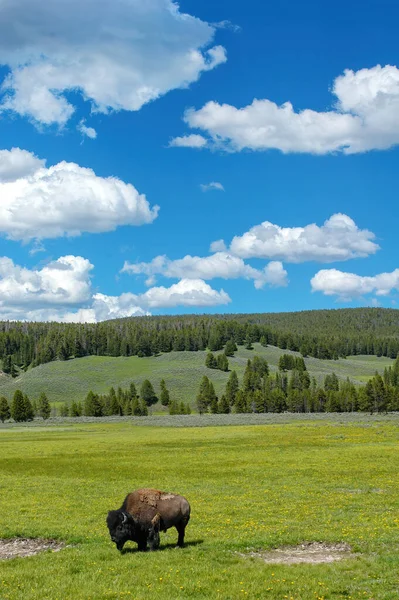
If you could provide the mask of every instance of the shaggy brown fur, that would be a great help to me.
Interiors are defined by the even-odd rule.
[[[127,495],[121,509],[131,515],[142,524],[152,526],[161,531],[165,531],[171,527],[175,527],[178,532],[178,545],[182,546],[184,543],[185,528],[189,521],[190,517],[190,506],[187,500],[182,496],[175,494],[154,489],[145,488],[134,491]]]

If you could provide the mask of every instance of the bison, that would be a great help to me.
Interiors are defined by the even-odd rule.
[[[139,489],[128,494],[120,508],[109,512],[106,520],[110,535],[118,550],[122,551],[125,542],[129,540],[137,542],[139,550],[145,551],[149,545],[150,550],[158,549],[160,541],[159,532],[175,527],[178,533],[177,547],[183,547],[185,530],[190,518],[190,506],[187,500],[183,496],[154,489]]]

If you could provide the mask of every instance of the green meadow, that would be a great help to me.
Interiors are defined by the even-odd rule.
[[[4,395],[10,399],[16,389],[20,389],[31,398],[38,398],[43,390],[52,403],[69,402],[83,400],[90,389],[96,393],[106,393],[111,386],[127,388],[132,380],[139,385],[148,377],[158,393],[160,380],[164,379],[173,399],[194,404],[201,378],[206,374],[212,381],[219,396],[224,389],[230,373],[205,368],[206,352],[172,352],[154,357],[141,358],[137,357],[114,357],[92,356],[66,361],[56,361],[31,369],[14,379],[4,375],[0,379],[0,395]],[[382,373],[385,367],[393,364],[393,359],[373,356],[353,356],[335,361],[310,358],[305,359],[309,373],[321,382],[327,374],[335,372],[340,379],[350,378],[354,383],[364,383],[378,371]],[[240,379],[243,375],[247,360],[256,354],[265,358],[268,362],[272,371],[277,369],[280,356],[285,353],[297,354],[271,346],[265,348],[258,344],[254,344],[254,350],[247,350],[240,346],[234,357],[229,358],[229,368],[236,370]]]
[[[118,598],[147,599],[205,599],[336,600],[341,599],[396,600],[399,587],[399,416],[331,415],[304,418],[284,416],[285,422],[270,419],[269,424],[246,426],[171,427],[135,426],[135,420],[49,424],[45,427],[0,427],[0,538],[18,537],[62,539],[67,545],[63,550],[0,562],[0,599],[5,600],[101,600]],[[108,510],[119,507],[128,490],[150,486],[185,494],[192,506],[192,519],[186,531],[187,548],[175,550],[176,531],[161,534],[161,549],[153,553],[137,553],[135,544],[127,543],[128,552],[119,555],[111,541],[104,522]],[[252,550],[267,549],[313,541],[350,544],[355,556],[328,564],[271,565],[244,554]],[[211,423],[207,418],[196,422]]]

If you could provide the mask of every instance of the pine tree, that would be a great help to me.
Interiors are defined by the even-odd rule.
[[[29,398],[25,393],[23,396],[25,411],[25,419],[23,420],[29,421],[33,421],[34,417],[34,413],[32,404]]]
[[[139,403],[139,399],[137,397],[132,400],[132,415],[135,416],[141,416],[141,408]]]
[[[4,355],[2,361],[2,369],[4,373],[9,374],[11,373],[11,364],[12,366],[11,359],[11,355]]]
[[[139,407],[141,415],[142,416],[148,416],[148,408],[146,403],[142,398],[139,402]]]
[[[107,411],[109,415],[118,415],[120,411],[120,407],[116,393],[114,388],[112,387],[111,387],[109,392],[108,411]],[[120,388],[118,388],[119,392]]]
[[[224,354],[229,357],[235,356],[234,355],[235,351],[237,351],[237,346],[233,339],[231,339],[227,341],[224,351]]]
[[[71,404],[70,411],[70,416],[73,417],[77,417],[81,416],[81,408],[79,408],[79,406],[74,400]]]
[[[160,401],[163,407],[164,406],[168,406],[170,402],[170,396],[169,392],[166,387],[166,384],[164,379],[162,379],[160,383],[161,392],[160,397]]]
[[[248,409],[246,397],[243,391],[239,390],[237,393],[235,402],[234,409],[236,413],[247,413]]]
[[[140,396],[147,406],[150,406],[156,403],[158,400],[151,382],[147,379],[143,381],[143,382],[140,389]]]
[[[25,405],[23,393],[19,390],[16,390],[14,394],[10,409],[11,411],[11,416],[13,420],[17,422],[21,422],[26,420]]]
[[[199,390],[196,401],[198,412],[202,414],[208,411],[210,400],[210,391],[209,393],[210,383],[208,377],[204,376],[201,381]]]
[[[235,370],[233,370],[230,375],[230,376],[226,385],[226,389],[225,393],[227,401],[229,404],[229,406],[233,406],[235,403],[237,393],[239,389],[239,384],[237,374]]]
[[[228,372],[229,368],[229,365],[227,357],[224,353],[217,355],[217,369],[218,369],[224,372]]]
[[[0,398],[0,418],[1,422],[3,422],[11,418],[11,413],[9,405],[7,400],[4,396]]]
[[[178,413],[179,408],[176,400],[172,400],[169,405],[169,414],[172,415],[177,415]]]
[[[230,413],[230,405],[225,394],[223,394],[220,399],[219,404],[219,413],[223,414],[227,414]]]
[[[94,393],[90,390],[86,397],[84,407],[84,415],[87,416],[101,417],[103,415],[103,411],[101,403],[98,395]]]
[[[51,413],[51,407],[46,395],[43,391],[39,398],[37,409],[38,416],[42,417],[45,420],[49,418]]]
[[[207,368],[214,369],[218,368],[217,361],[213,353],[212,352],[208,352],[206,356],[205,363],[205,365]]]
[[[63,403],[60,407],[60,416],[63,417],[68,417],[70,412],[67,403]]]

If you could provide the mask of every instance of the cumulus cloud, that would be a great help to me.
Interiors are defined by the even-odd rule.
[[[220,46],[211,46],[216,28],[199,19],[180,12],[178,4],[170,0],[117,0],[101,2],[93,0],[3,0],[0,4],[0,64],[9,67],[9,72],[3,83],[3,110],[10,110],[44,125],[55,124],[64,125],[76,109],[64,93],[80,91],[84,99],[91,102],[93,110],[106,113],[111,109],[137,111],[145,104],[177,88],[184,88],[198,79],[203,72],[211,70],[227,60],[225,49]]]
[[[197,148],[201,148],[206,147],[207,141],[202,135],[194,134],[173,138],[169,143],[169,147],[184,147]]]
[[[219,252],[207,257],[202,257],[186,255],[183,259],[171,260],[164,256],[158,256],[148,263],[130,263],[126,261],[121,272],[133,274],[146,274],[149,278],[149,283],[153,285],[155,275],[161,275],[165,277],[189,280],[210,280],[215,278],[232,279],[242,278],[254,280],[255,287],[259,289],[268,284],[274,286],[283,286],[287,284],[287,273],[283,268],[282,264],[278,262],[271,263],[262,270],[258,270],[247,264],[240,258],[225,252]]]
[[[336,78],[332,87],[332,92],[335,97],[332,110],[321,112],[309,109],[296,112],[289,101],[280,106],[268,99],[255,99],[250,105],[240,108],[227,104],[220,104],[211,100],[199,110],[191,109],[186,111],[184,118],[189,127],[199,129],[208,134],[208,147],[218,147],[234,152],[238,152],[244,149],[260,151],[276,149],[284,153],[309,153],[322,155],[333,152],[342,152],[347,154],[386,149],[399,144],[399,69],[395,66],[388,65],[384,67],[378,65],[369,69],[365,68],[358,71],[345,70],[343,75]]]
[[[87,127],[84,120],[81,120],[77,128],[83,136],[87,137],[91,139],[96,139],[97,137],[97,133],[95,129],[91,127]]]
[[[223,239],[221,239],[215,241],[210,244],[210,251],[213,252],[226,252],[227,250],[226,245]]]
[[[17,149],[10,151],[2,151],[2,173],[0,177],[0,231],[10,239],[27,241],[33,239],[53,238],[61,236],[76,236],[84,232],[96,233],[115,230],[119,225],[140,225],[152,222],[157,216],[159,206],[151,208],[145,196],[139,193],[133,185],[125,183],[114,177],[103,178],[96,175],[92,169],[84,168],[74,163],[62,162],[48,168],[43,167],[44,163],[28,152]]]
[[[5,257],[0,257],[0,312],[17,310],[29,308],[29,310],[52,306],[62,307],[78,305],[89,300],[91,296],[90,274],[93,266],[88,260],[81,257],[68,255],[61,257],[57,260],[49,263],[40,269],[32,270],[15,265],[11,258]]]
[[[353,298],[357,298],[366,294],[374,293],[378,296],[385,296],[395,290],[399,292],[399,268],[390,273],[382,273],[375,276],[360,276],[353,273],[344,272],[334,269],[321,270],[312,278],[311,282],[312,292],[318,291],[328,296],[337,295],[339,299],[348,301]]]
[[[307,261],[329,262],[342,261],[354,258],[365,257],[376,252],[380,247],[373,241],[375,236],[371,231],[359,229],[353,220],[346,215],[337,213],[331,216],[321,227],[315,224],[308,225],[301,227],[284,228],[267,221],[252,228],[241,236],[234,237],[230,246],[230,253],[243,258],[250,257],[280,259],[288,262],[299,263]]]
[[[19,148],[13,148],[10,150],[0,150],[0,183],[14,182],[19,179],[24,177],[28,177],[34,173],[45,165],[45,160],[37,158],[34,154]]]
[[[169,288],[163,287],[155,287],[151,288],[144,294],[139,297],[141,302],[150,308],[181,306],[213,306],[223,304],[228,304],[231,300],[228,294],[222,288],[219,292],[215,290],[201,279],[183,279]]]
[[[203,192],[211,191],[213,190],[224,191],[224,186],[219,182],[211,182],[208,184],[200,184],[200,187]]]
[[[100,293],[93,293],[91,278],[91,273],[94,268],[90,261],[82,257],[68,255],[51,262],[40,268],[30,269],[16,265],[9,257],[0,257],[0,319],[9,320],[76,322],[96,322],[110,319],[151,314],[149,309],[179,306],[199,307],[226,304],[231,301],[227,293],[215,290],[201,279],[183,279],[169,287],[153,287],[142,294],[124,293],[118,296],[111,296]]]

